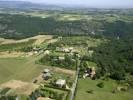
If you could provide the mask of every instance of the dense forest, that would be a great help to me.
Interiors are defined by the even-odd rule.
[[[113,36],[117,37],[118,36],[122,37],[123,36],[133,36],[132,34],[133,30],[132,25],[133,27],[133,23],[132,21],[128,22],[120,20],[110,22],[105,20],[94,19],[90,20],[78,20],[70,21],[60,20],[56,20],[56,18],[52,17],[43,18],[37,17],[33,17],[29,15],[22,15],[4,14],[0,14],[0,36],[6,38],[10,38],[19,39],[29,37],[40,34],[60,34],[62,35],[67,34],[71,35],[72,34],[87,34],[85,35],[92,34],[103,34],[107,36]]]
[[[95,50],[95,52],[93,56],[93,61],[97,63],[98,67],[98,72],[97,70],[98,74],[97,75],[99,76],[108,75],[112,78],[118,80],[124,80],[126,76],[127,73],[131,75],[133,75],[133,39],[125,39],[121,40],[111,40],[110,42],[102,44],[102,45],[97,47],[97,48],[93,49]]]

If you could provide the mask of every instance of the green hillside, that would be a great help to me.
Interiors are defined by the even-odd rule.
[[[91,11],[85,11],[81,12],[80,10],[75,11],[33,11],[23,11],[22,13],[20,9],[20,12],[19,12],[15,14],[12,12],[11,14],[10,11],[6,14],[4,13],[2,14],[1,12],[0,17],[0,36],[6,38],[10,38],[19,39],[34,36],[40,34],[52,34],[69,35],[78,34],[82,35],[95,34],[101,35],[102,34],[108,36],[112,36],[116,37],[118,36],[122,37],[127,36],[132,36],[133,28],[132,29],[133,23],[133,19],[131,10],[126,10],[125,12],[122,10],[115,10],[107,11],[107,12],[103,10]],[[130,15],[128,14],[131,13]]]

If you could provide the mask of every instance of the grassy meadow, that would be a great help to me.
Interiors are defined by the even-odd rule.
[[[40,65],[35,64],[35,61],[37,58],[33,56],[26,58],[1,58],[0,61],[0,83],[2,83],[10,80],[13,79],[25,81],[33,81],[31,80],[35,78],[34,77],[38,76],[42,70],[44,68]]]
[[[133,90],[130,90],[130,89],[126,92],[122,92],[122,91],[120,92],[112,93],[113,89],[117,87],[118,85],[115,81],[111,80],[106,81],[100,80],[83,79],[79,79],[79,81],[77,89],[78,90],[76,95],[75,100],[133,100],[133,95],[132,97],[133,91]],[[100,82],[102,82],[100,81],[104,82],[104,87],[102,88],[100,88],[96,85]],[[90,91],[91,89],[93,92],[94,93],[89,93],[86,91]]]

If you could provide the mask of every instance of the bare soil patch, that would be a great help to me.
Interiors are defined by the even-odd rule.
[[[39,86],[32,83],[24,82],[16,80],[12,80],[8,82],[1,85],[0,87],[5,88],[10,88],[14,90],[16,94],[21,94],[30,95],[33,91],[39,87]]]
[[[53,70],[54,72],[58,72],[66,74],[73,76],[75,75],[75,71],[66,69],[54,67]]]
[[[18,43],[27,42],[32,39],[33,39],[37,40],[35,42],[36,45],[40,44],[46,40],[48,39],[52,39],[53,36],[51,35],[40,35],[36,36],[24,39],[20,40],[7,39],[1,38],[0,39],[0,44],[7,44]]]
[[[0,52],[0,58],[13,58],[23,56],[26,54],[23,52],[16,52],[14,51],[10,53],[11,52],[5,51],[7,52]]]

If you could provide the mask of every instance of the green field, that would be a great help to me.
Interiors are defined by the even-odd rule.
[[[116,86],[117,88],[117,84],[116,82],[111,80],[107,81],[104,81],[105,86],[103,87],[105,88],[100,88],[96,85],[100,82],[101,82],[101,80],[97,80],[83,79],[79,79],[79,81],[77,90],[76,99],[74,100],[133,100],[133,95],[132,97],[133,91],[133,90],[129,90],[126,92],[122,92],[112,93],[112,91]],[[87,91],[91,91],[89,90],[93,90],[93,93],[87,93]]]
[[[25,81],[31,81],[37,76],[38,76],[41,71],[42,71],[43,67],[40,65],[35,64],[35,60],[39,57],[32,56],[31,57],[25,58],[1,58],[0,61],[0,83],[2,83],[10,80],[13,79]]]
[[[9,51],[18,50],[22,48],[29,47],[27,46],[32,46],[35,41],[34,39],[24,42],[18,43],[12,43],[4,44],[0,44],[0,52],[3,51]]]

